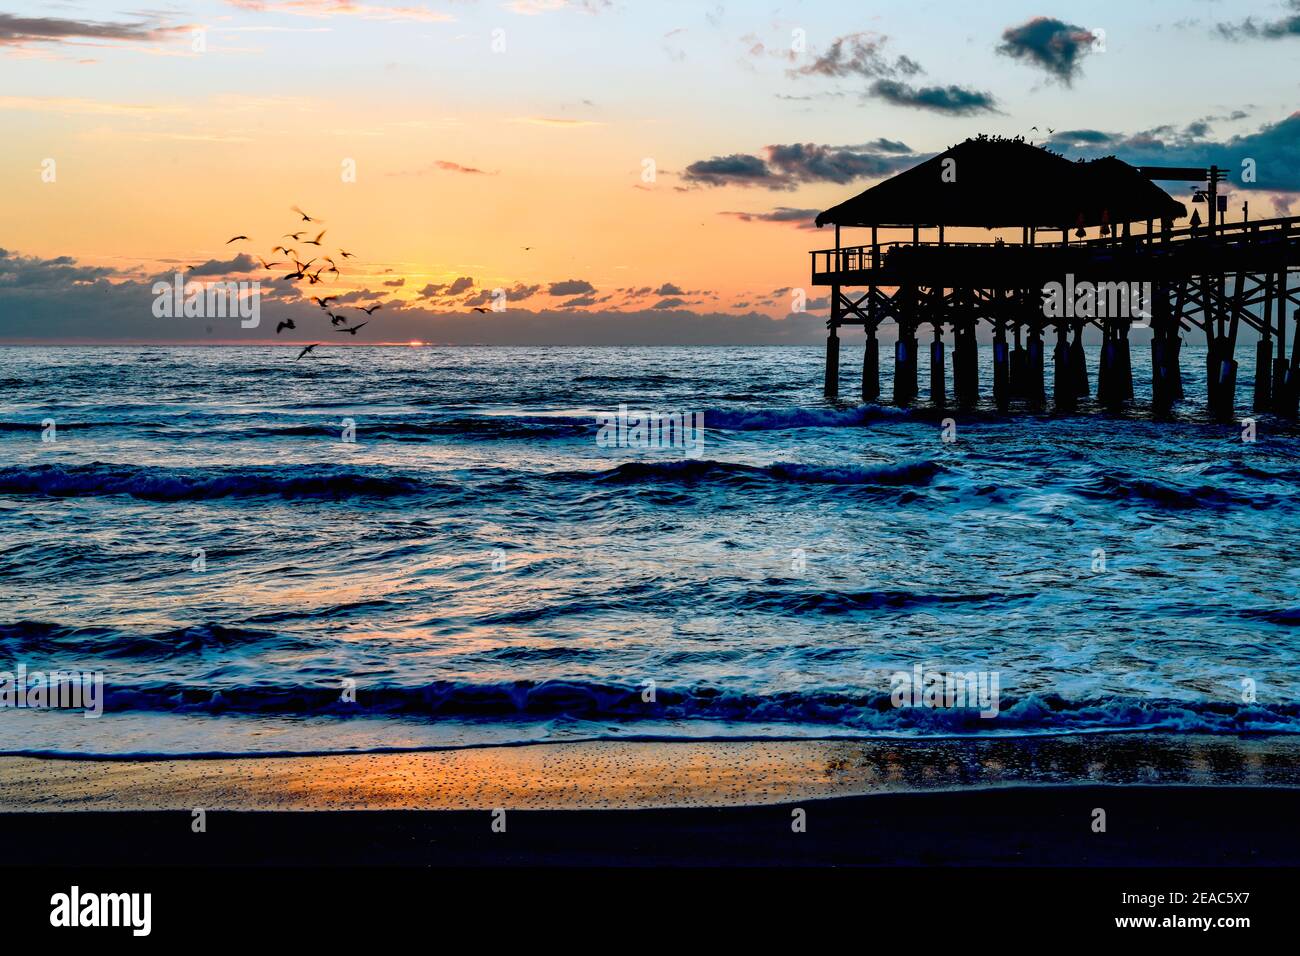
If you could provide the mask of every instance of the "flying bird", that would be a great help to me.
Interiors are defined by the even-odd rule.
[[[382,308],[382,304],[377,304],[372,306],[366,307],[357,307],[368,315],[372,315],[374,311]]]
[[[286,328],[292,330],[297,329],[292,319],[287,319],[279,323],[276,328],[276,333],[277,335]]]
[[[340,249],[340,253],[343,257],[347,258],[354,257],[354,254],[351,253],[344,250]]]
[[[295,360],[296,361],[314,350],[320,343],[313,343],[313,344],[306,346],[298,355]]]
[[[486,313],[490,311],[488,308],[482,307],[474,307],[473,310],[480,313]]]
[[[247,240],[250,238],[245,235],[238,235],[228,240],[225,244],[229,244],[236,241],[241,240]]]
[[[301,231],[289,234],[284,234],[284,237],[292,239],[297,242],[304,233]]]
[[[297,206],[292,206],[290,210],[298,214],[302,217],[302,221],[313,222],[317,220],[315,220],[304,212]]]
[[[351,327],[345,327],[340,329],[336,329],[336,331],[349,333],[355,336],[357,331],[369,323],[367,322],[363,322]]]
[[[276,262],[268,263],[260,257],[257,258],[263,268],[268,270],[275,266],[284,264],[280,262]]]
[[[322,230],[317,236],[314,240],[303,240],[305,244],[309,244],[319,246],[321,245],[320,240],[325,234],[327,230]]]
[[[343,316],[336,315],[332,313],[327,313],[330,317],[331,325],[336,326],[342,324],[346,324],[347,318]]]
[[[325,297],[312,297],[312,300],[316,302],[321,309],[326,309],[329,302],[338,298],[335,296],[327,296]]]

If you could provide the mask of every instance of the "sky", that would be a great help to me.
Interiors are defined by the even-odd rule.
[[[1252,219],[1300,210],[1300,1],[1133,0],[1068,3],[881,2],[701,3],[676,0],[210,0],[202,3],[0,2],[0,342],[309,341],[323,336],[316,296],[355,324],[361,304],[382,306],[348,342],[620,344],[817,342],[824,334],[825,290],[809,286],[809,251],[834,245],[833,231],[811,228],[814,214],[974,134],[1021,136],[1071,157],[1113,155],[1132,162],[1227,165],[1233,213],[1249,198]],[[157,317],[155,284],[181,270],[192,279],[258,282],[262,323]],[[336,266],[315,284],[284,279],[282,242],[301,259],[329,256]],[[1236,170],[1250,158],[1258,178],[1246,185]],[[1187,185],[1167,184],[1176,198],[1187,199]],[[302,245],[324,228],[321,247]],[[273,331],[287,317],[299,328]]]

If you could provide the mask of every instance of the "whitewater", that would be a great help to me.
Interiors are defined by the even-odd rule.
[[[1208,422],[1195,388],[1204,356],[1184,350],[1189,399],[1174,422],[1152,423],[1141,408],[1111,418],[1086,407],[1075,417],[899,409],[821,399],[822,351],[814,348],[331,348],[296,363],[287,348],[0,347],[0,668],[104,674],[102,718],[52,710],[8,711],[0,722],[0,752],[113,756],[372,751],[607,739],[1023,736],[1149,730],[1173,734],[1294,734],[1300,731],[1300,574],[1293,560],[1300,477],[1296,427],[1260,414],[1254,442],[1243,442],[1241,425]],[[998,674],[1001,699],[993,720],[971,709],[893,707],[889,676],[915,668]],[[597,441],[600,422],[624,406],[703,422],[702,453]],[[1149,364],[1135,348],[1136,390],[1148,395]]]

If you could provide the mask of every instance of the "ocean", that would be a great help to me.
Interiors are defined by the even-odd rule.
[[[1152,423],[1140,407],[1122,416],[975,412],[943,414],[821,399],[821,348],[328,348],[295,362],[296,347],[0,347],[0,670],[101,674],[102,716],[65,709],[8,708],[0,721],[0,752],[91,756],[323,753],[607,739],[986,737],[1152,730],[1174,734],[1300,733],[1300,567],[1292,560],[1300,497],[1297,428],[1260,414],[1254,440],[1204,417],[1203,352],[1187,346],[1182,362],[1189,395],[1174,422]],[[997,697],[994,715],[976,706],[897,706],[898,674],[972,674]],[[685,423],[654,448],[634,429],[600,429],[621,407]],[[842,395],[856,396],[857,344],[845,342]],[[1134,349],[1137,392],[1149,396],[1149,355]],[[1243,360],[1237,404],[1247,414],[1251,363]],[[986,348],[979,369],[987,393],[992,365]]]

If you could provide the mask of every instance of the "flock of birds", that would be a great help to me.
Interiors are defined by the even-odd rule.
[[[327,255],[317,255],[303,263],[296,249],[284,244],[278,244],[271,249],[271,253],[283,253],[293,265],[293,271],[284,276],[284,280],[296,282],[307,281],[311,286],[323,282],[322,273],[332,273],[336,279],[341,274],[333,258]],[[368,315],[368,319],[349,326],[349,319],[330,310],[329,304],[337,300],[338,296],[315,296],[310,297],[328,317],[335,331],[355,336],[359,330],[369,324],[374,312],[383,306],[379,304],[355,307]],[[283,239],[320,248],[327,231],[322,229],[313,239],[302,239],[309,231],[303,230],[284,234]],[[291,317],[277,323],[276,334],[298,328]],[[300,216],[302,222],[320,223],[296,206],[291,210]],[[269,262],[258,256],[258,261],[264,270],[284,265],[283,261]],[[312,352],[322,343],[317,342],[306,346],[298,355],[295,361]],[[226,241],[226,245],[241,241],[252,241],[248,235],[237,235]],[[355,254],[340,248],[337,253],[342,259],[353,258]],[[318,260],[322,263],[314,272],[308,270]]]

